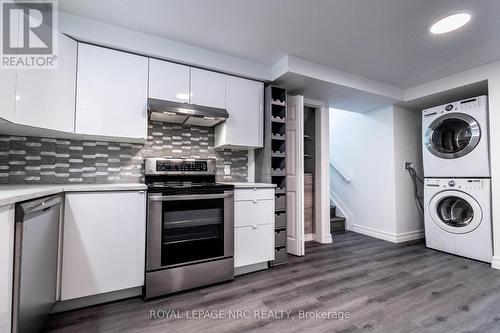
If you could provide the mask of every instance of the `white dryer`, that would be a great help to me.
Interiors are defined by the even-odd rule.
[[[492,233],[490,187],[490,179],[455,179],[451,178],[441,179],[425,179],[424,196],[425,229],[426,243],[427,247],[482,261],[491,263],[493,254]]]
[[[424,110],[422,114],[423,159],[424,177],[490,177],[488,138],[488,99],[486,95],[447,104]]]

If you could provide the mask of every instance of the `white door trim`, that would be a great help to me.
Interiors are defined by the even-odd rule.
[[[332,243],[332,237],[330,231],[330,218],[329,214],[330,210],[330,185],[329,162],[329,110],[325,103],[309,99],[305,99],[304,104],[306,106],[316,108],[315,117],[315,135],[316,139],[315,156],[315,182],[314,186],[315,190],[315,235],[314,240],[319,243],[325,244]]]

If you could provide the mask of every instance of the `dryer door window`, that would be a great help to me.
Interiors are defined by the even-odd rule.
[[[473,220],[474,215],[474,211],[471,205],[465,200],[461,198],[453,196],[449,196],[442,199],[438,202],[436,210],[439,217],[444,223],[450,226],[459,228],[464,227],[470,224]]]
[[[457,113],[450,113],[438,118],[431,123],[425,134],[424,141],[426,148],[434,155],[441,158],[448,159],[458,158],[464,156],[473,150],[479,142],[481,134],[479,126],[475,119],[465,114]]]
[[[469,195],[463,192],[452,190],[451,190],[438,193],[431,199],[429,209],[432,220],[437,226],[446,231],[452,233],[457,233],[461,234],[470,232],[477,228],[480,224],[482,219],[482,210],[476,200]]]

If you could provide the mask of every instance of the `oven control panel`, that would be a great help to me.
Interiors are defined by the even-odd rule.
[[[174,175],[191,174],[196,175],[211,174],[215,174],[215,160],[196,160],[178,159],[156,158],[147,158],[145,162],[145,171],[147,175]]]
[[[207,165],[207,161],[168,161],[160,160],[156,162],[156,171],[170,171],[174,172],[179,171],[193,171],[204,172],[208,171]]]

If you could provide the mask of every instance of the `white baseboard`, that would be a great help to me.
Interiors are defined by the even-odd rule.
[[[403,233],[396,234],[396,243],[400,243],[409,241],[421,239],[425,238],[425,234],[424,230],[417,230],[415,231],[414,231]]]
[[[127,289],[95,295],[89,296],[63,301],[57,301],[51,313],[55,313],[67,311],[76,309],[110,302],[123,299],[140,296],[142,295],[142,286]]]
[[[332,237],[333,236],[329,233],[325,235],[323,236],[325,237],[321,238],[315,234],[312,236],[314,237],[313,240],[319,243],[324,244],[331,244],[333,242]]]
[[[351,231],[357,232],[362,234],[391,242],[396,243],[400,243],[420,239],[425,237],[424,230],[419,230],[403,233],[398,234],[385,231],[369,227],[358,225],[351,225]]]
[[[500,257],[494,256],[493,255],[491,266],[492,268],[500,270]]]

